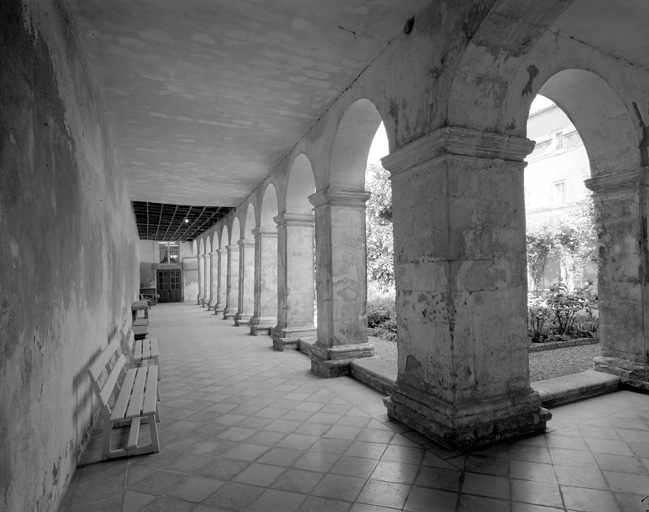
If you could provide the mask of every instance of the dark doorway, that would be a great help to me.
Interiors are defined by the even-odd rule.
[[[157,282],[158,290],[157,292],[160,296],[159,302],[182,302],[181,275],[181,270],[158,270],[157,275]]]

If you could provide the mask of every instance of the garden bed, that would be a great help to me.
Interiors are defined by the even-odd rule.
[[[577,346],[598,344],[599,342],[598,338],[578,338],[576,339],[537,343],[531,343],[529,346],[529,352],[539,352],[543,351]]]

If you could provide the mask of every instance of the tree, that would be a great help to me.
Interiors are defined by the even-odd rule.
[[[379,165],[371,163],[366,170],[366,189],[372,194],[366,205],[367,268],[369,280],[376,282],[384,290],[390,290],[394,285],[394,261],[391,184],[389,180],[389,172]]]

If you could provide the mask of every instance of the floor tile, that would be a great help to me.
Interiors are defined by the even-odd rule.
[[[160,383],[163,419],[159,426],[162,448],[160,453],[79,467],[59,512],[132,512],[149,511],[234,512],[238,511],[363,512],[413,511],[458,512],[599,512],[646,512],[641,501],[649,492],[649,396],[626,391],[555,408],[546,433],[500,443],[465,453],[452,452],[387,416],[382,395],[351,378],[323,379],[310,372],[310,360],[299,352],[274,352],[269,336],[254,337],[192,304],[158,305],[150,331],[160,340],[163,379]],[[96,430],[81,461],[99,460],[102,433]]]

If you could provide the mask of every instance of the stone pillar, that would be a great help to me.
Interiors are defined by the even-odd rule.
[[[218,251],[214,251],[210,253],[209,268],[210,266],[209,290],[210,290],[208,306],[208,311],[214,308],[216,304],[217,300],[218,271]]]
[[[527,295],[524,191],[523,184],[524,157],[535,147],[533,141],[459,128],[444,127],[413,142],[383,159],[383,165],[391,172],[393,205],[398,336],[398,378],[392,394],[385,401],[389,415],[451,449],[459,450],[545,429],[551,414],[541,407],[539,395],[530,387],[527,330]]]
[[[317,340],[313,347],[311,357],[313,373],[327,377],[334,377],[350,374],[350,363],[354,358],[372,356],[374,352],[373,346],[367,342],[367,318],[366,314],[367,294],[366,216],[365,205],[370,196],[369,192],[328,188],[309,197],[310,202],[314,205],[316,224],[317,299],[318,311]]]
[[[203,268],[204,255],[199,254],[197,257],[198,282],[198,288],[197,305],[202,305],[204,291],[203,288]]]
[[[233,319],[236,315],[238,308],[239,268],[239,249],[238,245],[228,245],[226,248],[228,257],[227,258],[227,264],[228,270],[227,275],[226,302],[223,314],[223,319]]]
[[[254,240],[250,239],[242,239],[238,241],[240,252],[239,296],[238,307],[238,311],[235,317],[235,326],[248,325],[254,312],[254,284],[255,262],[255,254],[254,250],[255,244]]]
[[[255,239],[255,269],[254,292],[254,314],[250,321],[250,334],[257,336],[261,330],[270,335],[271,328],[277,324],[277,279],[278,275],[277,262],[277,253],[278,239],[277,228],[256,228],[253,232]]]
[[[599,235],[599,258],[598,287],[600,324],[599,331],[601,355],[595,358],[596,370],[612,373],[621,377],[624,382],[633,386],[649,390],[649,367],[648,362],[649,320],[649,255],[647,251],[647,199],[649,166],[636,170],[607,174],[586,180],[586,186],[592,191]]]
[[[202,307],[208,307],[209,302],[210,298],[210,255],[205,253],[203,260],[203,298]]]
[[[312,337],[316,335],[314,323],[314,267],[313,250],[314,218],[312,214],[287,214],[276,216],[278,236],[278,297],[277,325],[272,329],[273,347],[279,351],[299,349],[299,337]]]
[[[225,299],[227,287],[227,266],[228,258],[226,249],[223,248],[216,251],[218,255],[217,279],[217,287],[216,304],[214,308],[215,314],[222,314],[225,309]]]

